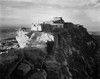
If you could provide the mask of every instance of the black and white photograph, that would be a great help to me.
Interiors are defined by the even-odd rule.
[[[100,0],[0,0],[0,79],[100,79]]]

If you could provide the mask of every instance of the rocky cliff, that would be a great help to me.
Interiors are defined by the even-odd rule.
[[[54,41],[50,41],[46,42],[47,46],[45,51],[35,47],[26,47],[22,49],[12,49],[8,50],[8,53],[4,53],[0,55],[0,79],[99,79],[97,74],[97,70],[95,57],[96,53],[96,45],[94,39],[89,35],[87,31],[83,26],[79,25],[72,24],[68,23],[64,23],[64,28],[58,29],[58,28],[53,30],[52,34],[54,37]],[[45,25],[44,23],[43,25]]]

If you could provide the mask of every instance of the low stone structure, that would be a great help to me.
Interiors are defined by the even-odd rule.
[[[23,43],[26,41],[27,42],[23,45],[21,44],[20,46],[22,45],[21,49],[12,49],[8,51],[8,53],[0,55],[0,79],[94,79],[98,78],[99,79],[98,74],[96,60],[96,45],[95,41],[92,37],[92,36],[88,34],[87,30],[81,25],[77,25],[72,23],[64,22],[64,27],[59,29],[57,28],[53,29],[45,28],[45,30],[42,29],[42,32],[38,31],[32,31],[31,33],[27,32],[23,33],[23,31],[18,32],[19,35],[17,36],[19,39],[24,36],[25,35],[27,35],[23,38],[27,40],[23,41],[22,42],[22,38],[20,43],[18,44]],[[48,27],[53,28],[53,25],[49,23],[43,23],[43,25]],[[59,18],[55,18],[58,22],[59,24]],[[22,34],[23,36],[21,36]],[[44,49],[45,47],[45,51]],[[61,21],[61,18],[60,19]],[[26,39],[27,38],[29,39]]]

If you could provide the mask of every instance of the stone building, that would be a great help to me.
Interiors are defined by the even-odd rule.
[[[46,23],[41,24],[42,30],[43,31],[49,32],[54,31],[57,29],[62,29],[64,25],[64,19],[63,21],[62,17],[55,17],[53,20],[45,22]]]
[[[31,31],[42,31],[41,25],[39,24],[34,24],[32,23],[31,27]]]

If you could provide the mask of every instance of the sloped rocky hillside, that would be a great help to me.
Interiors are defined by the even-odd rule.
[[[95,39],[97,46],[97,52],[96,57],[97,61],[96,62],[98,70],[97,72],[98,76],[98,79],[100,78],[100,35],[98,34],[93,34],[93,38]]]
[[[58,28],[53,30],[52,33],[54,36],[54,41],[49,41],[46,43],[47,45],[46,51],[38,48],[28,47],[21,49],[11,49],[7,52],[9,53],[4,53],[0,55],[0,79],[99,79],[97,73],[97,64],[95,63],[96,61],[96,45],[94,39],[89,35],[87,31],[83,26],[74,24],[64,23],[64,28],[58,29]]]

